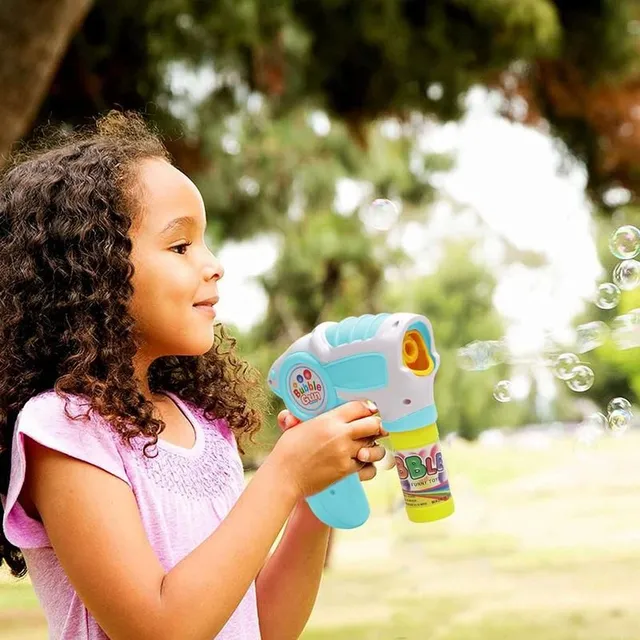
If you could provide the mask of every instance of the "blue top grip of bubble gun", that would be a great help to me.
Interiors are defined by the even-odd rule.
[[[440,362],[434,343],[431,325],[426,317],[410,313],[381,314],[347,318],[339,322],[325,322],[297,340],[275,361],[268,374],[268,383],[273,392],[281,398],[289,411],[303,422],[351,400],[371,400],[376,404],[386,430],[390,432],[410,431],[435,423],[437,419],[433,390],[434,377]],[[360,526],[369,518],[370,508],[358,474],[354,473],[306,500],[320,521],[334,528],[350,529]]]

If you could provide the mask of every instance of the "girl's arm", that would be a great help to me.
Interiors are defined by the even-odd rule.
[[[96,467],[47,448],[27,438],[27,454],[31,470],[27,481],[33,501],[44,524],[52,545],[71,583],[88,609],[111,640],[161,640],[194,639],[211,640],[223,627],[244,596],[265,560],[273,543],[299,498],[292,486],[279,472],[275,465],[262,464],[234,507],[212,535],[166,574],[148,541],[141,521],[135,497],[126,483]]]
[[[257,599],[262,640],[295,640],[300,636],[311,614],[320,585],[327,549],[330,528],[318,520],[305,501],[300,501],[290,519],[280,542],[256,580]]]
[[[317,519],[305,501],[301,499],[289,521],[279,545],[259,574],[256,583],[257,597],[262,640],[295,640],[300,636],[312,612],[320,585],[326,558],[330,528]],[[371,480],[376,474],[376,468],[373,463],[382,460],[386,450],[379,445],[363,447],[356,457],[366,465],[358,473],[362,481]]]
[[[32,502],[45,527],[52,546],[71,584],[89,611],[111,640],[184,640],[210,640],[218,634],[236,609],[262,567],[275,540],[297,502],[357,470],[358,465],[354,459],[361,447],[360,440],[384,435],[380,421],[361,403],[351,402],[309,421],[305,430],[293,430],[284,434],[229,513],[212,534],[167,573],[155,555],[144,530],[134,494],[126,482],[99,468],[38,444],[26,436],[27,478],[23,488],[27,502]]]

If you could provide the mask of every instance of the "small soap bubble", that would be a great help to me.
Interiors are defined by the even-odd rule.
[[[609,245],[611,253],[616,257],[623,260],[634,258],[640,251],[640,230],[634,226],[630,225],[626,225],[618,228],[610,237]]]
[[[631,404],[626,398],[620,397],[616,397],[611,400],[608,404],[607,409],[607,413],[610,414],[617,410],[621,410],[631,412]]]
[[[512,397],[512,386],[510,381],[506,380],[501,380],[495,385],[493,393],[493,397],[498,401],[502,403],[506,403],[511,401]]]
[[[630,313],[626,313],[615,317],[611,322],[611,326],[613,331],[619,330],[623,330],[628,329],[633,327],[634,321],[634,317]]]
[[[374,229],[380,231],[388,231],[395,223],[399,216],[399,210],[395,203],[387,199],[380,198],[373,201],[363,214],[363,221]]]
[[[503,363],[507,361],[510,356],[508,348],[504,340],[478,341],[476,340],[458,349],[456,353],[457,357],[457,364],[461,369],[471,371],[483,371]]]
[[[595,375],[591,368],[583,364],[577,364],[573,370],[573,376],[566,383],[571,390],[577,392],[584,392],[591,388],[595,379]]]
[[[632,290],[636,288],[640,285],[640,262],[633,259],[629,259],[618,263],[614,269],[612,274],[614,283],[622,290]]]
[[[591,426],[604,431],[607,426],[607,418],[604,414],[600,412],[596,412],[588,416],[585,420],[585,424],[589,424]]]
[[[458,351],[458,363],[461,368],[474,371],[483,371],[488,369],[493,366],[492,353],[492,348],[488,342],[478,341],[473,341]]]
[[[621,409],[616,409],[610,413],[608,417],[608,426],[611,431],[618,434],[623,433],[629,428],[633,417],[629,411]]]
[[[554,375],[561,380],[565,381],[571,379],[575,374],[575,368],[579,363],[579,359],[574,353],[563,353],[557,357],[554,363],[553,368]]]
[[[554,363],[558,356],[564,352],[561,346],[549,332],[545,332],[544,341],[542,349],[543,354],[545,358]]]
[[[457,350],[457,362],[459,367],[464,370],[469,371],[473,371],[475,368],[475,360],[472,351],[469,347],[462,347]]]
[[[506,362],[509,357],[509,351],[506,343],[502,340],[493,340],[487,342],[489,353],[489,359],[492,365],[495,366]]]
[[[611,309],[618,305],[621,293],[617,285],[610,283],[603,283],[598,287],[595,304],[602,309]]]
[[[609,334],[609,328],[603,321],[595,321],[579,325],[576,329],[577,352],[581,353],[585,353],[594,349],[604,344]]]
[[[615,344],[618,349],[623,350],[640,346],[640,316],[636,308],[628,313],[617,316],[612,322],[612,337]]]
[[[491,348],[487,342],[477,341],[470,343],[474,350],[476,370],[488,370],[492,365],[492,359]]]
[[[576,433],[578,440],[581,444],[590,445],[603,436],[606,431],[608,424],[607,419],[603,414],[598,412],[587,417],[579,426]]]

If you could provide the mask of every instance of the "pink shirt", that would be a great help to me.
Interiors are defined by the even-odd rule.
[[[26,514],[17,500],[25,477],[25,435],[43,445],[99,467],[126,482],[134,493],[148,539],[164,569],[168,571],[206,539],[217,527],[236,501],[244,488],[243,469],[233,435],[224,420],[207,420],[194,405],[182,401],[173,393],[166,393],[177,405],[194,427],[197,442],[191,450],[160,440],[157,447],[157,457],[149,459],[142,455],[141,444],[128,448],[101,417],[92,415],[90,422],[69,420],[64,413],[64,400],[51,389],[30,399],[18,415],[13,443],[10,481],[7,496],[2,498],[5,505],[3,524],[6,538],[23,551],[34,588],[47,619],[51,640],[95,640],[107,638],[70,584],[51,546],[45,528]],[[216,638],[220,640],[260,640],[255,587],[253,583],[236,610]],[[85,413],[81,398],[75,396],[69,404],[70,415]]]

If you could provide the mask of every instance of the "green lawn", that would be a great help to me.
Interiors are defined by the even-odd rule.
[[[384,472],[366,485],[374,513],[361,529],[337,532],[332,565],[327,571],[315,609],[302,640],[634,640],[640,637],[640,587],[636,587],[640,573],[640,435],[630,434],[620,439],[607,439],[586,449],[568,441],[535,452],[509,445],[501,449],[485,449],[460,443],[444,450],[458,511],[452,517],[437,523],[412,525],[398,506],[399,492],[395,472]],[[0,578],[0,639],[46,639],[45,628],[29,583],[16,585]]]

